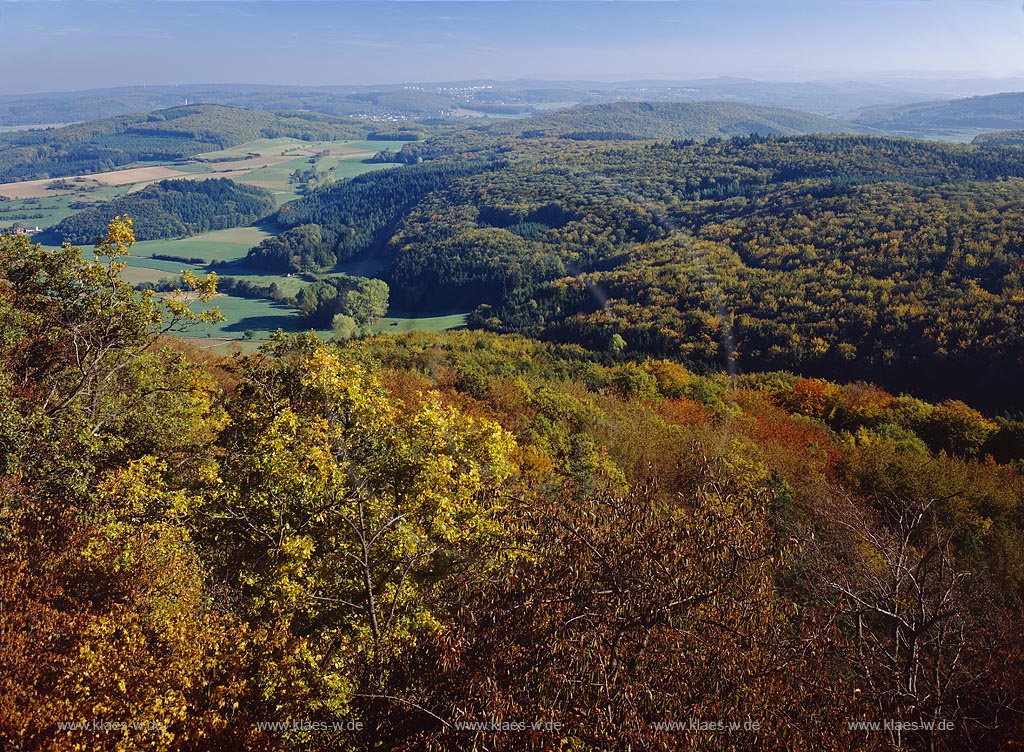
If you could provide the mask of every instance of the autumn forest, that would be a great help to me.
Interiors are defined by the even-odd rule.
[[[145,114],[118,114],[116,91],[74,106],[111,115],[103,120],[0,134],[2,188],[40,193],[0,212],[36,212],[54,221],[0,232],[0,749],[65,751],[590,750],[1017,750],[1024,742],[1024,161],[1014,95],[870,108],[845,118],[731,101],[739,83],[722,80],[724,102],[637,101],[690,94],[692,89],[539,89],[508,95],[486,85],[364,92],[244,92],[245,108],[193,104]],[[1011,130],[954,143],[900,135],[947,135],[992,117]],[[152,170],[143,181],[117,184],[118,168]],[[259,110],[257,104],[295,97],[296,112]],[[318,102],[364,120],[309,111]]]

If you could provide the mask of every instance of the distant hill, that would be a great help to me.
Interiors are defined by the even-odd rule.
[[[732,103],[714,102],[687,103],[675,102],[615,102],[561,110],[545,115],[502,123],[491,127],[491,131],[501,134],[517,134],[523,136],[555,136],[585,140],[653,139],[686,138],[700,139],[751,135],[796,135],[816,133],[855,133],[859,128],[827,117],[791,110]]]
[[[349,95],[345,98],[360,106],[371,105],[389,111],[402,112],[409,115],[438,115],[455,107],[452,99],[432,92],[409,90],[399,91],[376,91]]]
[[[453,132],[443,133],[419,143],[408,144],[387,159],[410,164],[437,159],[495,159],[508,150],[510,138],[529,139],[557,138],[576,141],[695,140],[751,136],[786,136],[820,134],[858,134],[867,132],[848,123],[823,116],[792,110],[726,102],[644,102],[603,103],[563,109],[532,117],[475,123]]]
[[[924,102],[892,107],[875,107],[864,109],[849,121],[856,125],[883,131],[892,135],[919,137],[954,137],[970,130],[1012,130],[1024,128],[1024,92],[1014,92],[945,101]]]
[[[1009,130],[1007,131],[998,131],[981,134],[975,137],[972,143],[976,145],[987,146],[1024,146],[1024,130]]]
[[[541,114],[553,108],[621,101],[723,102],[794,109],[833,117],[859,111],[868,106],[893,105],[991,92],[977,83],[949,94],[938,82],[903,82],[895,86],[853,82],[774,82],[732,78],[716,78],[684,81],[644,80],[609,82],[589,81],[481,80],[358,86],[291,86],[248,84],[191,84],[168,86],[142,86],[22,95],[0,95],[0,126],[13,126],[79,122],[178,106],[197,102],[260,110],[286,111],[305,110],[339,116],[378,119],[406,118],[419,119],[445,117],[464,111],[521,116]],[[1007,82],[1004,87],[1017,88],[1016,82]]]
[[[344,117],[363,117],[394,114],[435,116],[454,107],[452,101],[429,92],[378,87],[349,87],[342,89],[323,87],[297,87],[250,85],[211,85],[130,87],[73,92],[0,97],[0,125],[27,125],[80,122],[197,103],[216,104],[244,109],[278,111],[309,111]]]
[[[107,171],[140,161],[170,161],[229,147],[259,138],[289,137],[307,140],[337,140],[365,138],[371,131],[387,131],[380,123],[368,124],[359,121],[314,113],[246,110],[216,105],[190,105],[152,112],[114,117],[47,130],[20,131],[0,134],[0,182],[51,178]]]

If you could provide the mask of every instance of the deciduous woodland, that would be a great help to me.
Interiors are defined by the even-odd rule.
[[[178,293],[138,292],[118,276],[134,239],[132,224],[117,217],[90,256],[70,246],[48,252],[20,235],[0,240],[0,746],[33,750],[388,749],[722,750],[722,733],[673,726],[731,719],[754,724],[727,737],[731,749],[1011,749],[1024,737],[1021,597],[1024,593],[1024,423],[970,405],[1001,370],[1020,376],[1021,152],[842,137],[642,145],[527,139],[502,146],[506,167],[407,167],[317,192],[290,208],[296,226],[320,225],[336,259],[356,251],[392,253],[391,293],[412,300],[430,287],[477,302],[476,331],[356,338],[340,346],[304,334],[280,335],[255,352],[218,357],[177,336],[197,320],[191,301],[215,300],[215,278],[187,274]],[[739,374],[706,367],[723,360],[716,297],[730,314]],[[915,367],[934,372],[949,395],[927,401],[903,386]],[[398,197],[374,216],[361,201],[377,181],[408,181],[386,195]],[[476,722],[545,723],[513,734],[480,730]],[[338,227],[320,219],[325,202],[340,202]],[[850,724],[887,721],[910,724],[867,733]],[[371,307],[381,290],[353,287]],[[895,389],[858,381],[876,372]]]
[[[699,369],[720,368],[729,361],[742,372],[785,369],[828,379],[865,380],[939,401],[955,397],[991,411],[1022,408],[1017,382],[1024,366],[1024,301],[1021,297],[1021,253],[1024,243],[1024,149],[999,146],[970,146],[862,136],[752,137],[698,142],[579,141],[536,129],[506,136],[503,129],[469,129],[405,146],[395,159],[422,163],[329,186],[281,207],[276,220],[291,230],[253,250],[245,264],[270,270],[324,270],[337,260],[375,259],[399,310],[436,310],[441,303],[473,310],[471,327],[605,350],[616,335],[630,358],[671,357]],[[631,119],[619,124],[610,109],[606,128],[629,128]]]
[[[1024,59],[1021,55],[1022,0],[784,0],[414,2],[0,2],[0,530],[0,752],[1024,752]]]

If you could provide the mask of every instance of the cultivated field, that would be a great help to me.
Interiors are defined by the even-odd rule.
[[[0,184],[0,195],[12,200],[49,197],[56,193],[50,186],[82,180],[90,180],[105,186],[131,186],[137,188],[156,181],[175,178],[206,179],[216,177],[240,178],[258,169],[294,162],[293,170],[301,166],[312,156],[324,152],[340,161],[344,158],[357,160],[370,158],[381,150],[399,150],[405,142],[389,141],[307,142],[295,139],[263,139],[238,146],[232,149],[201,154],[189,162],[129,167],[120,170],[54,179],[47,179]],[[364,165],[364,171],[385,165]],[[62,189],[60,193],[71,193]]]
[[[0,184],[0,195],[11,199],[0,203],[0,229],[16,223],[47,229],[89,204],[107,200],[167,178],[201,180],[225,176],[240,183],[262,187],[274,193],[279,204],[298,197],[300,187],[292,179],[293,173],[306,171],[315,166],[317,172],[332,180],[347,179],[372,170],[396,167],[393,163],[368,162],[378,151],[401,149],[405,141],[307,142],[288,138],[256,140],[230,149],[201,154],[188,162],[138,166],[116,171],[64,178]],[[225,262],[243,258],[249,249],[274,233],[271,227],[255,226],[216,231],[190,237],[137,242],[122,275],[132,285],[177,277],[184,269],[206,274],[210,262]],[[227,318],[222,324],[197,326],[186,336],[222,343],[240,340],[248,345],[264,339],[279,328],[290,332],[301,328],[296,311],[271,301],[220,295],[213,302]],[[438,331],[465,326],[466,314],[412,317],[397,313],[378,323],[375,332],[403,332],[415,329]],[[275,283],[285,295],[295,295],[305,281],[295,276],[247,273],[243,270],[221,270],[222,274],[265,285]],[[383,269],[383,260],[341,263],[337,271],[360,276],[375,276]],[[152,256],[172,256],[201,263],[156,259]]]
[[[153,166],[149,167],[139,167],[122,170],[65,178],[28,181],[0,184],[0,195],[12,199],[41,198],[51,196],[56,193],[67,194],[75,192],[70,189],[55,188],[54,184],[60,185],[87,180],[105,186],[118,186],[144,184],[165,179],[185,177],[190,176],[177,170],[164,166]]]

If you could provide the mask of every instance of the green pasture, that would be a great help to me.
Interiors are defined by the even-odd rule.
[[[149,257],[156,255],[172,255],[187,258],[202,258],[207,262],[220,261],[229,261],[244,257],[250,248],[258,244],[273,233],[258,227],[239,227],[205,233],[190,237],[176,239],[141,241],[132,248],[132,256]]]
[[[330,157],[323,160],[323,162],[327,168],[332,168],[331,174],[335,180],[350,178],[375,170],[400,166],[395,163],[369,163],[351,158]]]
[[[197,324],[183,334],[192,338],[214,338],[233,339],[243,337],[246,331],[252,331],[257,339],[265,339],[276,330],[295,331],[302,330],[297,311],[269,300],[240,298],[222,295],[218,296],[208,303],[194,302],[190,307],[197,312],[217,307],[226,320],[215,324]]]
[[[263,167],[233,179],[238,183],[260,187],[272,192],[279,204],[299,198],[298,185],[290,182],[290,177],[296,170],[303,171],[311,167],[308,157],[301,157],[281,164]],[[398,166],[393,163],[368,163],[356,158],[355,155],[336,155],[318,160],[318,169],[324,170],[333,169],[330,173],[334,180],[350,178],[375,170]]]
[[[310,281],[299,276],[262,273],[244,269],[221,269],[217,270],[218,276],[235,278],[251,283],[266,286],[275,284],[284,296],[295,296],[303,286]]]
[[[164,272],[170,276],[178,275],[184,269],[189,269],[196,270],[195,266],[181,262],[158,260],[145,257],[133,256],[124,259],[128,265],[133,267],[151,269]]]
[[[216,324],[203,324],[195,326],[183,334],[189,338],[232,339],[241,339],[247,331],[253,331],[254,340],[266,340],[277,328],[289,332],[309,330],[300,321],[297,311],[268,300],[238,298],[231,296],[219,296],[209,303],[192,303],[191,308],[197,312],[217,306],[226,320]],[[375,324],[372,330],[374,334],[385,333],[399,334],[415,331],[441,332],[464,327],[468,314],[463,313],[437,316],[386,317]],[[321,337],[330,338],[330,331],[317,331]]]
[[[232,179],[237,183],[256,186],[273,192],[280,203],[294,198],[298,195],[295,191],[296,186],[290,183],[289,178],[294,171],[310,168],[309,157],[304,156],[283,163],[257,168],[246,174]]]
[[[435,316],[404,316],[396,312],[391,316],[385,317],[375,324],[373,328],[373,333],[404,333],[415,330],[433,332],[441,332],[465,327],[469,313],[460,313]]]
[[[266,340],[277,328],[287,332],[304,331],[307,327],[302,326],[296,311],[271,301],[238,298],[230,296],[219,296],[209,303],[194,303],[190,306],[197,312],[217,306],[225,317],[225,321],[215,324],[196,325],[182,335],[191,338],[203,338],[228,340],[241,339],[247,331],[253,332],[253,340]],[[373,326],[373,334],[397,334],[415,331],[441,332],[464,327],[468,313],[437,316],[386,317]],[[330,338],[330,331],[319,331],[319,336]]]
[[[41,198],[0,201],[0,228],[6,228],[16,224],[29,227],[38,226],[44,229],[50,227],[78,211],[69,208],[68,204],[77,198],[70,194],[64,194],[51,197]]]
[[[121,274],[121,278],[126,282],[132,285],[136,285],[147,282],[152,283],[157,283],[164,279],[176,277],[178,273],[170,273],[163,271],[129,265],[124,268]]]

